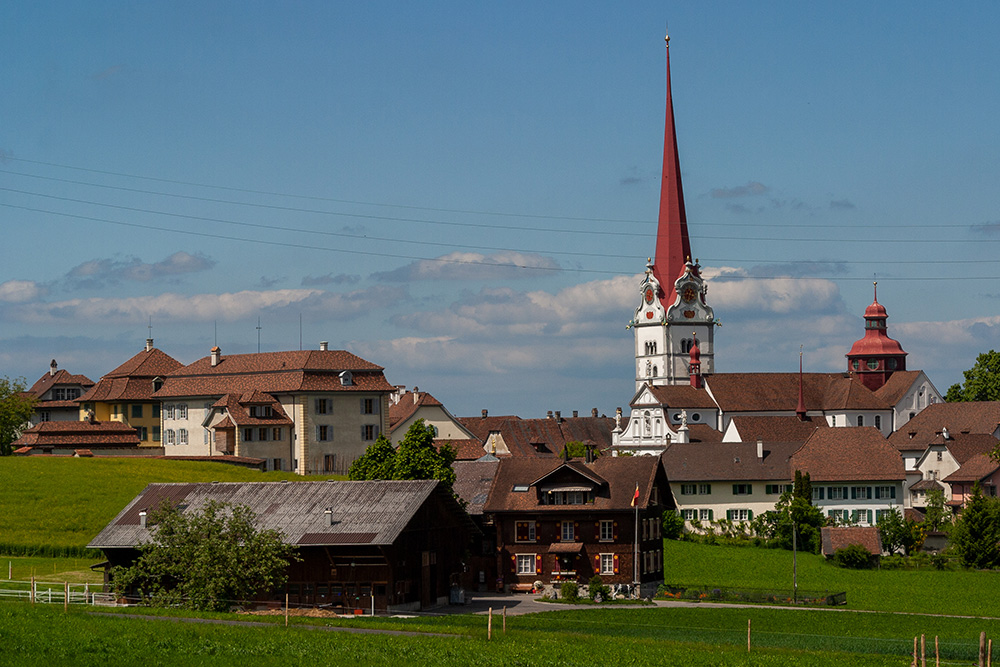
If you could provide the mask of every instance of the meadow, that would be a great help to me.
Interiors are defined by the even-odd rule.
[[[147,484],[155,482],[227,482],[331,479],[335,475],[305,478],[290,472],[262,472],[228,464],[156,459],[43,457],[2,457],[0,461],[0,506],[6,509],[0,513],[0,554],[25,555],[84,555],[84,548]]]

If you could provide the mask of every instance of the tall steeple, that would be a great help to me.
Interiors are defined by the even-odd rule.
[[[885,384],[894,371],[904,371],[907,353],[903,350],[899,342],[889,337],[887,333],[887,312],[884,306],[877,301],[877,281],[874,285],[874,301],[865,311],[865,334],[863,338],[855,342],[847,355],[850,373],[860,379],[865,386],[874,391]]]
[[[674,285],[691,256],[691,251],[686,218],[672,104],[668,35],[666,39],[666,103],[663,160],[659,213],[653,272],[664,293],[663,299],[666,305],[672,305],[676,296]]]

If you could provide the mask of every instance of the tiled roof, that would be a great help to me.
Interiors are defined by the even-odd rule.
[[[442,403],[427,392],[416,392],[416,398],[413,391],[407,391],[402,394],[396,403],[390,403],[389,410],[389,421],[390,431],[395,425],[404,421],[414,414],[421,407],[443,407]]]
[[[131,547],[150,539],[150,530],[140,527],[139,511],[143,509],[155,509],[165,499],[175,505],[183,503],[187,512],[200,511],[208,501],[247,506],[256,514],[257,527],[262,530],[273,529],[281,531],[287,543],[297,545],[358,545],[387,546],[392,545],[428,499],[434,495],[451,507],[455,526],[437,526],[446,530],[466,525],[468,518],[451,495],[440,487],[436,480],[410,481],[259,482],[183,484],[150,484],[91,541],[89,548]],[[325,511],[328,507],[332,511],[333,525]]]
[[[12,444],[16,446],[90,447],[113,446],[139,446],[140,440],[135,428],[121,422],[111,421],[98,422],[76,421],[51,421],[40,423],[22,432],[21,437]]]
[[[874,391],[875,395],[890,405],[894,406],[898,404],[921,375],[922,371],[918,370],[904,371],[894,371],[883,386]]]
[[[926,446],[946,427],[952,435],[964,433],[994,433],[1000,425],[1000,402],[958,402],[952,403],[944,402],[929,405],[918,413],[898,430],[890,436],[890,442],[900,450],[923,448],[913,444]]]
[[[108,378],[135,377],[151,378],[163,376],[183,366],[180,362],[155,347],[148,350],[144,349],[103,377]]]
[[[944,444],[959,464],[963,464],[972,457],[978,454],[986,454],[997,449],[1000,442],[996,437],[990,434],[959,433],[952,435],[946,442],[941,435],[930,444]]]
[[[388,392],[394,389],[385,378],[380,367],[345,351],[313,351],[303,351],[224,355],[217,366],[211,366],[211,357],[206,357],[166,375],[163,387],[153,396],[158,399],[192,396],[219,396],[229,393],[243,394],[258,391],[270,393],[314,392]],[[342,385],[339,375],[342,371],[350,371],[353,377],[352,384]]]
[[[809,473],[813,482],[844,481],[892,481],[905,479],[904,463],[897,450],[890,445],[877,429],[870,427],[836,427],[816,430],[799,450],[791,458],[791,469]]]
[[[438,448],[446,444],[456,450],[457,454],[456,461],[474,461],[482,457],[486,452],[481,441],[474,439],[434,439],[434,445]]]
[[[39,398],[45,394],[51,388],[58,385],[62,386],[69,385],[67,386],[81,387],[85,390],[95,383],[84,375],[73,375],[62,369],[58,369],[54,375],[46,372],[25,392]]]
[[[951,484],[957,482],[972,482],[982,480],[996,472],[1000,465],[999,463],[987,454],[977,454],[968,459],[958,470],[945,477],[943,481]]]
[[[722,442],[718,443],[687,444],[672,443],[661,456],[670,482],[743,480],[752,481],[789,481],[793,476],[789,463],[790,456],[802,446],[802,442],[762,442],[764,457],[758,460],[756,442]]]
[[[706,424],[689,424],[689,440],[693,443],[706,443],[721,442],[723,437],[723,433]]]
[[[293,422],[287,415],[280,403],[274,397],[262,392],[254,392],[241,397],[231,394],[227,394],[213,404],[213,408],[222,407],[226,409],[230,424],[224,425],[220,422],[214,428],[223,428],[233,425],[242,427],[271,426],[291,426]],[[256,406],[266,405],[272,408],[272,417],[251,416],[246,406],[246,402]],[[245,402],[244,397],[252,399]]]
[[[540,479],[552,480],[556,478],[575,479],[582,485],[593,485],[593,474],[607,482],[607,487],[599,489],[595,496],[594,503],[587,506],[587,511],[620,511],[630,509],[634,492],[637,484],[640,492],[639,506],[644,507],[649,504],[651,490],[658,471],[663,468],[659,457],[643,456],[619,457],[601,456],[594,463],[585,464],[578,460],[565,461],[558,458],[506,458],[499,461],[496,478],[484,508],[484,512],[526,511],[542,508],[547,512],[579,512],[581,507],[577,505],[540,505],[537,491],[531,484]],[[513,490],[515,486],[530,486],[527,492]],[[592,472],[590,476],[583,475],[577,467],[582,467]]]
[[[795,416],[735,416],[731,422],[736,428],[741,439],[746,442],[766,441],[795,442],[803,442],[818,428],[828,428],[827,420],[822,417],[806,417],[804,421]]]
[[[123,377],[109,378],[105,376],[93,387],[79,398],[79,402],[145,401],[151,401],[154,390],[152,378],[134,377],[136,378]]]
[[[874,526],[868,527],[833,527],[827,526],[821,528],[822,553],[827,556],[832,556],[838,550],[853,544],[862,546],[873,555],[882,555],[882,546],[878,528]]]
[[[931,479],[923,479],[913,484],[908,488],[912,491],[927,491],[934,490],[943,491],[944,487],[938,481]]]
[[[452,466],[457,479],[453,485],[453,490],[461,499],[467,503],[467,512],[471,515],[481,515],[489,493],[497,472],[499,460],[492,461],[456,461]]]
[[[512,457],[546,457],[558,455],[568,442],[594,443],[598,449],[603,450],[611,446],[614,420],[606,417],[572,417],[533,419],[521,419],[517,417],[489,417],[485,418],[459,418],[458,421],[484,443],[492,431],[499,431],[510,452]],[[535,444],[544,444],[543,452],[536,449]]]
[[[718,409],[716,403],[704,388],[695,388],[689,385],[654,385],[649,388],[652,395],[662,404],[677,409],[691,408],[706,409]]]
[[[798,406],[799,388],[799,373],[724,373],[706,376],[706,385],[720,407],[727,413],[740,412],[772,412],[781,411],[794,412]],[[859,382],[841,373],[803,373],[802,378],[802,392],[807,411],[852,410],[887,410],[890,406]]]

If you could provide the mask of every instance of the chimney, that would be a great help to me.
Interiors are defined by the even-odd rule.
[[[800,345],[800,361],[798,395],[798,401],[796,409],[796,414],[800,421],[806,421],[806,410],[804,401],[803,382],[802,350]]]
[[[150,353],[153,349],[154,345],[154,340],[151,338],[147,338],[146,340],[146,344],[145,351]]]
[[[764,455],[763,444],[761,439],[758,439],[756,443],[758,461],[763,461]]]
[[[414,404],[418,404],[420,394],[419,393],[419,388],[416,386],[414,386],[413,391],[413,400]]]
[[[553,417],[553,411],[547,411],[547,417],[548,419],[552,419]]]
[[[950,433],[947,427],[943,427],[941,432],[943,439],[947,440],[951,439]]]
[[[555,411],[554,416],[556,421],[561,422],[562,420],[561,415],[561,411]]]
[[[598,410],[596,407],[591,409],[591,416],[595,418],[598,417]]]
[[[218,346],[214,346],[210,351],[211,357],[211,366],[214,367],[220,363],[221,359],[221,350]]]
[[[574,418],[578,418],[578,412],[577,410],[573,410],[572,413],[572,417]]]
[[[324,510],[324,514],[327,520],[327,525],[334,526],[334,516],[333,512],[332,507],[329,507]]]
[[[319,346],[320,351],[328,351],[328,341],[321,341],[320,344],[320,348]]]
[[[481,412],[481,418],[485,419],[486,418],[488,417],[488,410],[486,409],[482,409]]]
[[[50,364],[50,368],[49,372],[50,376],[54,376],[56,373],[58,369],[57,363],[55,359],[53,359]]]
[[[143,508],[139,513],[139,527],[145,529],[147,526],[147,511]]]

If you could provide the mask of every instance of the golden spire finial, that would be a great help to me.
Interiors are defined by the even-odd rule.
[[[669,43],[670,39],[669,34],[666,34],[665,37],[665,43],[667,48],[669,48]]]

